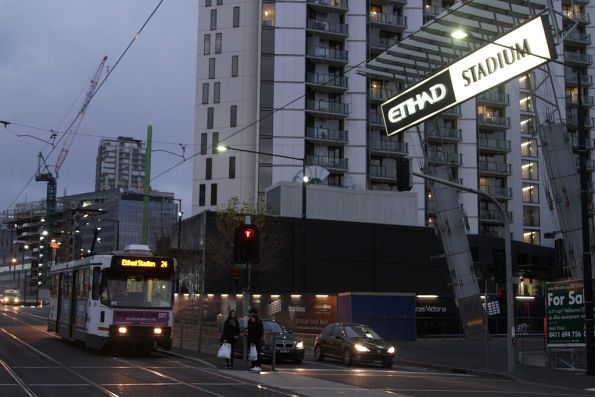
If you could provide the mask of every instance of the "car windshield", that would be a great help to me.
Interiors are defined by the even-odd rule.
[[[368,327],[359,325],[350,325],[344,327],[345,333],[347,338],[355,338],[376,339],[382,339],[375,331]]]
[[[142,274],[123,274],[119,273],[108,275],[102,285],[101,298],[102,302],[106,303],[113,307],[134,307],[163,308],[172,306],[172,294],[173,282],[172,278],[154,277]]]
[[[4,296],[9,297],[17,297],[19,296],[18,292],[14,291],[9,291],[11,292],[4,292]]]
[[[269,321],[265,321],[263,325],[264,325],[264,328],[265,332],[272,333],[282,333],[284,332],[284,328],[279,324],[275,322]]]

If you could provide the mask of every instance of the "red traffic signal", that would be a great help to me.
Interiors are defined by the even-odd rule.
[[[234,263],[257,263],[259,260],[259,237],[257,228],[255,226],[244,224],[236,228],[234,235]]]

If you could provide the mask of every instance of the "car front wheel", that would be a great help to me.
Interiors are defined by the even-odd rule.
[[[393,364],[392,360],[385,360],[384,362],[383,360],[382,366],[387,369],[391,368]]]
[[[324,359],[324,355],[320,346],[321,345],[316,345],[314,351],[314,356],[317,361],[323,361]]]
[[[343,353],[343,364],[347,366],[351,366],[353,361],[352,354],[352,353],[349,349],[345,349]]]

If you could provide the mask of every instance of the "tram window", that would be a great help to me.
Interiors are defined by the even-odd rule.
[[[109,299],[111,307],[171,307],[172,303],[172,297],[173,279],[169,278],[151,277],[152,276],[133,274],[135,275],[114,274],[110,274],[107,280],[107,284],[109,292]]]
[[[93,300],[97,300],[99,299],[100,291],[100,278],[101,270],[99,267],[95,267],[94,269],[93,267],[93,276],[92,285],[93,283],[92,292],[92,298]]]

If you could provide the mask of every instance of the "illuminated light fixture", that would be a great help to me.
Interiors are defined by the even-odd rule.
[[[267,10],[265,10],[264,13],[265,16],[269,16],[269,11]]]
[[[526,186],[521,189],[524,191],[533,189],[533,186]]]
[[[299,298],[302,296],[299,294],[293,294],[289,296],[292,298]]]
[[[533,296],[516,296],[515,298],[518,300],[533,300],[536,298]]]
[[[519,103],[523,103],[529,101],[530,99],[530,97],[526,97],[521,99],[520,99]]]
[[[47,236],[48,235],[48,231],[47,230],[43,230],[42,233],[43,236]]]
[[[45,222],[45,218],[41,218],[41,222]]]
[[[223,298],[227,298],[228,296],[228,294],[221,294],[222,299]]]
[[[218,145],[217,147],[217,151],[220,152],[224,152],[230,149],[230,147],[225,145]]]
[[[154,334],[157,335],[161,335],[162,333],[162,328],[157,327],[155,328],[154,329]]]
[[[280,295],[276,295],[278,294],[274,295],[271,295],[271,298],[274,299],[280,298]]]
[[[174,295],[176,298],[179,294],[178,293],[174,293]]]
[[[243,294],[236,294],[236,297],[240,298],[243,297]]]
[[[125,327],[119,327],[118,330],[119,333],[122,334],[126,334],[127,332],[127,328]]]
[[[255,294],[254,293],[253,298],[260,299],[261,298],[261,294]]]
[[[519,82],[525,81],[527,78],[527,76],[522,76],[519,78]]]
[[[305,342],[301,341],[297,343],[295,347],[295,348],[300,350],[304,349],[304,343]]]
[[[534,164],[532,163],[528,163],[523,165],[522,164],[522,168],[526,168],[531,166]]]
[[[369,348],[366,347],[361,344],[357,343],[354,345],[354,349],[358,352],[368,352],[370,351]]]
[[[215,295],[213,294],[207,294],[207,297],[212,297]]]
[[[318,294],[314,296],[316,296],[316,298],[328,298],[328,295],[324,294]]]
[[[481,299],[485,299],[485,295],[481,295],[480,297]]]
[[[525,141],[527,142],[523,142],[522,141],[521,146],[525,146],[530,144],[532,142],[529,141]]]
[[[426,294],[428,295],[417,295],[417,298],[426,299],[434,299],[438,298],[438,295]]]
[[[395,348],[396,347],[392,346],[387,349],[387,353],[392,354],[396,353],[395,352]]]
[[[188,297],[190,295],[188,293],[184,293],[183,295],[184,297]]]
[[[458,29],[451,32],[451,37],[458,40],[465,39],[468,35],[467,33],[462,30]]]

